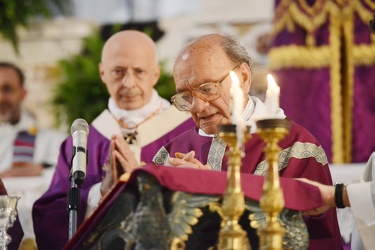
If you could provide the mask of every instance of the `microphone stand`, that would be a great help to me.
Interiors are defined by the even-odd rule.
[[[80,207],[80,191],[77,186],[82,184],[84,180],[85,174],[84,172],[79,170],[70,175],[71,187],[68,193],[68,201],[69,223],[69,239],[70,241],[76,232],[77,228],[77,211],[79,211]],[[72,161],[73,163],[73,159],[77,152],[82,152],[86,153],[86,165],[88,161],[87,149],[86,151],[85,148],[81,147],[77,147],[73,146],[72,151]]]
[[[71,240],[76,231],[77,227],[77,212],[80,208],[80,192],[73,178],[71,178],[71,187],[68,193],[68,201],[69,221],[69,240]]]

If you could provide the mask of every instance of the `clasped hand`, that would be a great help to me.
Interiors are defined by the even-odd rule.
[[[173,166],[178,167],[183,167],[194,168],[199,169],[212,170],[211,166],[209,165],[205,165],[195,158],[194,159],[195,153],[193,150],[189,152],[185,154],[185,153],[176,152],[175,154],[175,158],[171,157],[168,159],[168,163]]]
[[[101,195],[104,196],[119,179],[124,173],[130,173],[136,168],[140,167],[138,161],[137,161],[133,151],[130,148],[128,144],[125,140],[121,135],[113,135],[111,140],[110,147],[110,151],[107,164],[105,166],[106,175],[102,181],[101,191]]]
[[[105,166],[106,175],[103,179],[101,189],[100,189],[102,197],[105,195],[120,178],[124,173],[131,173],[135,169],[140,167],[140,165],[136,159],[134,153],[130,148],[128,144],[122,136],[118,135],[113,135],[111,141],[110,148],[110,152],[107,164]],[[194,150],[187,153],[176,153],[175,158],[171,157],[168,159],[168,163],[173,166],[178,167],[186,167],[191,168],[211,170],[211,166],[202,164],[200,161],[194,158],[195,154]]]

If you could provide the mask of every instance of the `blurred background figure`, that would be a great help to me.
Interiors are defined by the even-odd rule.
[[[39,176],[44,168],[53,167],[56,163],[60,145],[66,135],[61,132],[53,130],[39,130],[37,122],[31,114],[22,110],[22,103],[27,94],[24,84],[24,76],[20,68],[12,64],[5,62],[0,62],[0,178],[20,176]]]
[[[0,175],[9,194],[14,195],[21,196],[19,203],[19,213],[20,221],[23,225],[26,237],[33,237],[31,219],[31,208],[32,204],[45,190],[49,185],[51,178],[46,178],[43,174],[43,170],[47,168],[53,169],[57,162],[58,155],[60,144],[67,136],[62,132],[50,129],[39,129],[38,124],[32,115],[24,110],[22,105],[27,93],[24,83],[24,77],[23,73],[19,67],[13,64],[6,62],[0,62]],[[38,179],[30,179],[30,182],[21,177],[34,177]]]

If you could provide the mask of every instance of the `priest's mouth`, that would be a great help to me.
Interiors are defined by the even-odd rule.
[[[211,121],[217,117],[219,115],[216,113],[212,114],[199,117],[200,119],[201,120],[205,122]]]

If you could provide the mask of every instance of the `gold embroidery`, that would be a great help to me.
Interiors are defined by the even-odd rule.
[[[219,196],[215,196],[195,195],[187,193],[181,192],[175,192],[172,198],[173,205],[172,210],[168,215],[169,219],[169,223],[171,227],[174,237],[184,242],[188,239],[188,235],[192,234],[192,226],[198,223],[199,219],[203,214],[201,207],[207,206],[211,203],[218,203],[221,197]]]
[[[373,0],[364,0],[365,3],[373,9],[375,9],[375,2],[374,4]]]
[[[291,45],[289,46],[283,46],[271,49],[269,56],[270,61],[269,66],[270,69],[275,70],[283,68],[290,68],[294,67],[299,68],[320,68],[329,66],[330,58],[330,46],[323,46],[311,48],[303,47],[301,46]]]
[[[165,147],[163,147],[159,149],[159,150],[155,155],[152,160],[156,165],[169,165],[168,162],[168,158],[170,157],[169,153]]]
[[[330,66],[331,50],[330,46],[321,46],[317,47],[309,48],[302,46],[291,45],[289,46],[282,46],[272,49],[269,54],[270,61],[269,66],[270,69],[275,70],[286,68],[290,68],[294,67],[299,68],[321,68]],[[371,65],[375,63],[375,44],[362,44],[360,45],[352,46],[352,61],[354,66],[367,66]]]
[[[353,64],[357,66],[369,66],[375,64],[375,44],[367,45],[362,44],[360,45],[353,46]]]
[[[348,12],[347,12],[342,25],[344,34],[343,36],[345,49],[345,55],[342,59],[342,64],[343,70],[341,70],[343,76],[342,79],[342,98],[341,103],[343,108],[342,112],[343,116],[342,131],[343,144],[341,148],[335,148],[333,152],[341,157],[342,163],[347,162],[351,162],[352,142],[352,122],[353,116],[352,112],[353,108],[354,84],[354,65],[353,61],[354,33],[353,35],[354,28],[354,24],[353,9],[348,8]],[[335,162],[339,163],[339,158]],[[337,152],[342,151],[341,155]],[[338,119],[335,116],[334,119]]]
[[[294,32],[294,25],[298,25],[310,34],[316,29],[329,20],[344,20],[345,16],[349,9],[357,14],[362,22],[367,25],[375,10],[375,4],[370,0],[364,0],[364,4],[361,0],[352,0],[348,1],[336,0],[327,0],[325,1],[317,0],[312,7],[309,7],[309,3],[305,0],[282,0],[277,6],[275,10],[274,27],[273,34],[276,35],[285,29],[290,32]],[[306,45],[311,45],[310,42]],[[368,7],[366,8],[365,3]]]
[[[221,171],[222,166],[222,162],[225,152],[226,147],[226,143],[218,138],[217,136],[213,138],[209,151],[207,162],[207,164],[211,166],[213,170],[217,171]]]
[[[317,14],[318,13],[322,12],[323,2],[322,0],[316,0],[311,8],[309,5],[310,4],[305,3],[307,2],[303,0],[298,0],[298,2],[304,11],[308,13],[311,16],[313,16]]]
[[[323,165],[328,164],[328,160],[324,151],[323,148],[312,143],[300,142],[295,142],[291,147],[284,149],[280,152],[278,163],[278,169],[279,171],[287,167],[290,158],[303,159],[310,158],[314,158],[319,163]],[[268,165],[266,159],[258,164],[256,171],[253,173],[256,175],[265,175],[268,169]]]
[[[301,46],[294,45],[271,48],[269,55],[270,62],[269,67],[274,70],[285,68],[307,68],[312,69],[329,67],[330,80],[331,118],[332,162],[337,163],[351,162],[352,140],[352,114],[354,89],[354,67],[363,65],[367,66],[375,64],[375,36],[371,36],[371,44],[355,44],[354,35],[354,16],[358,16],[359,20],[367,26],[375,10],[375,4],[369,0],[316,0],[312,6],[305,0],[283,0],[276,6],[275,13],[273,36],[283,31],[294,32],[297,26],[306,31],[305,44]],[[313,32],[327,22],[329,26],[329,44],[316,47]]]
[[[359,17],[362,22],[367,25],[368,25],[369,20],[372,19],[373,15],[373,13],[375,10],[375,5],[373,2],[372,5],[368,4],[368,3],[374,0],[365,0],[368,5],[371,8],[369,9],[368,9],[363,5],[361,1],[357,0],[356,0],[353,5],[355,10],[355,12]]]
[[[342,115],[342,98],[341,93],[342,89],[341,82],[341,57],[340,53],[341,45],[341,33],[340,20],[338,15],[340,11],[337,7],[331,11],[333,11],[331,16],[332,18],[329,28],[329,41],[331,50],[330,51],[331,56],[330,59],[330,83],[329,81],[331,92],[330,90],[331,104],[331,126],[332,136],[331,134],[332,142],[331,148],[332,150],[332,161],[336,163],[343,162],[343,152],[339,149],[343,149],[343,140]]]

